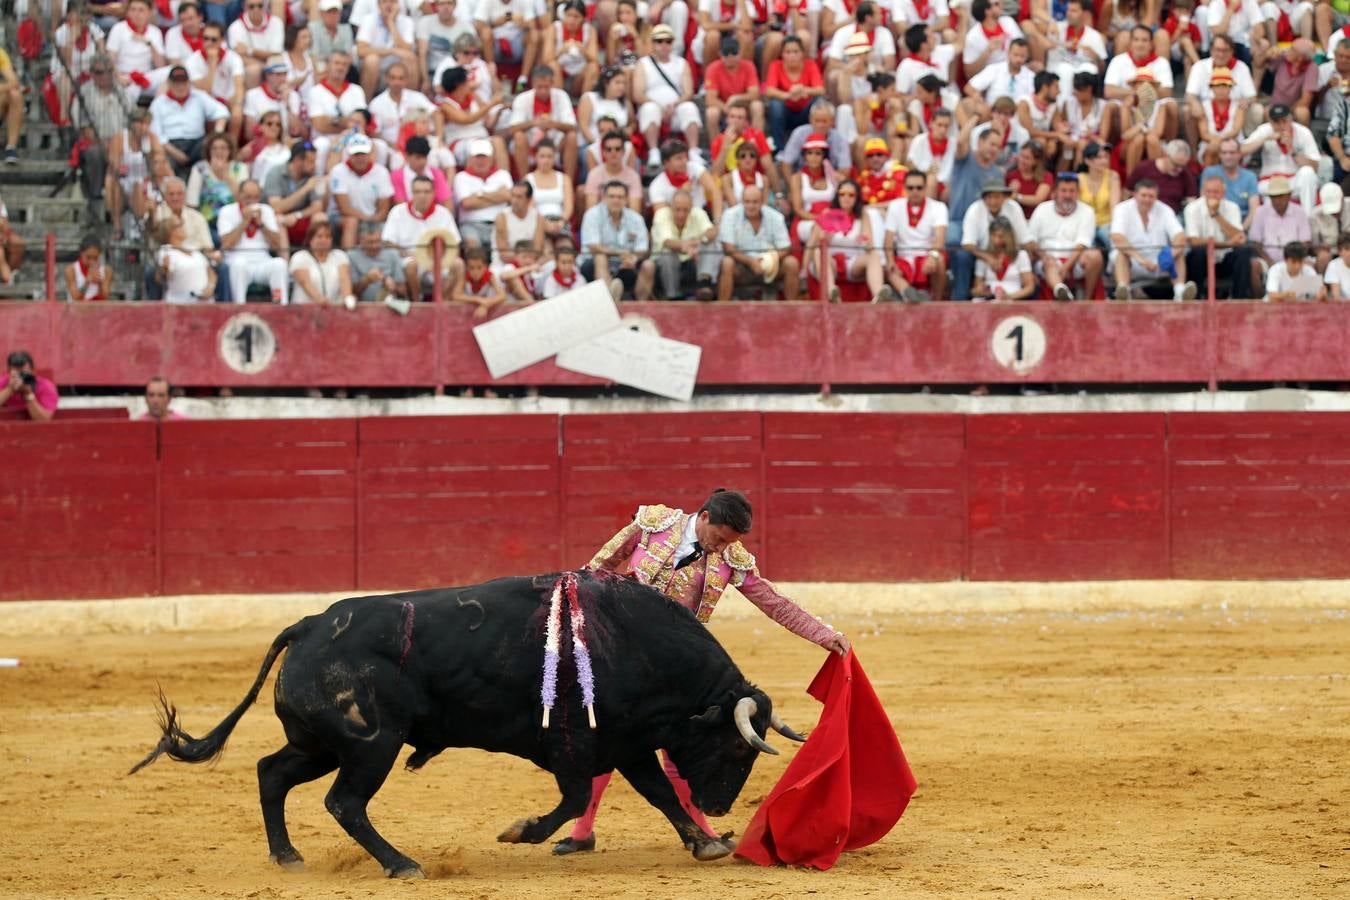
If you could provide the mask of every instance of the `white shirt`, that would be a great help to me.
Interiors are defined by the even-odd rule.
[[[1053,48],[1062,60],[1086,61],[1090,58],[1083,51],[1091,51],[1099,62],[1108,59],[1104,38],[1101,33],[1089,24],[1084,26],[1084,30],[1078,37],[1078,54],[1072,54],[1063,46]],[[1053,41],[1067,44],[1067,31],[1069,27],[1067,20],[1052,20],[1050,34]],[[1069,92],[1071,85],[1062,84],[1061,88],[1065,93]]]
[[[1267,301],[1271,293],[1294,291],[1296,300],[1303,301],[1315,300],[1324,280],[1317,274],[1310,260],[1305,259],[1298,275],[1293,275],[1288,272],[1287,263],[1283,260],[1270,267],[1266,279]]]
[[[346,83],[340,96],[336,96],[323,82],[316,82],[309,92],[307,103],[310,118],[327,117],[345,121],[346,117],[356,110],[366,107],[366,99],[363,89],[355,83]]]
[[[1260,152],[1261,156],[1260,178],[1267,179],[1276,175],[1292,176],[1299,170],[1299,164],[1295,161],[1294,156],[1305,156],[1317,161],[1321,158],[1316,139],[1308,128],[1298,123],[1292,123],[1292,139],[1287,153],[1275,138],[1274,127],[1267,121],[1256,128],[1244,142],[1263,141]]]
[[[508,39],[513,39],[523,33],[520,17],[533,18],[533,10],[529,4],[520,2],[503,2],[503,0],[479,0],[473,17],[478,21],[487,24],[509,13],[513,14],[512,21],[492,28],[492,35]]]
[[[264,51],[274,54],[284,53],[284,23],[281,19],[269,14],[266,18],[261,30],[253,30],[246,24],[243,16],[230,24],[227,33],[227,42],[230,48],[241,54]]]
[[[982,24],[975,22],[967,33],[962,59],[968,65],[974,63],[992,42],[984,31]],[[986,65],[1006,60],[1008,46],[1013,39],[1025,36],[1013,17],[1004,15],[999,17],[998,22],[1002,30],[1002,46],[994,51],[986,61]]]
[[[552,105],[548,117],[552,120],[575,126],[577,124],[573,102],[567,92],[558,88],[554,88],[549,92]],[[512,100],[511,125],[520,125],[534,118],[534,103],[536,92],[532,88],[519,94]]]
[[[324,302],[339,302],[342,298],[338,295],[341,288],[340,269],[344,266],[350,267],[350,260],[344,251],[335,248],[330,250],[326,259],[322,264],[307,250],[300,250],[292,255],[289,265],[289,272],[293,275],[299,270],[310,272],[311,282],[320,293],[321,297],[311,297],[299,283],[295,282],[289,296],[290,302],[299,304]]]
[[[391,145],[395,144],[406,114],[413,110],[424,110],[431,114],[435,108],[434,104],[421,92],[405,88],[397,103],[387,90],[370,100],[369,109],[374,119],[379,136]]]
[[[257,230],[251,237],[246,230],[241,234],[233,249],[225,250],[225,262],[230,265],[247,265],[259,259],[270,257],[273,251],[267,240],[265,231],[278,232],[279,228],[274,210],[269,204],[259,202],[260,222]],[[219,234],[224,235],[239,227],[244,218],[238,202],[221,208],[217,214],[217,229]]]
[[[988,248],[989,240],[989,231],[992,219],[982,197],[971,203],[963,218],[961,242],[963,247],[972,247],[983,250]],[[1008,195],[998,213],[1008,219],[1016,241],[1021,246],[1031,239],[1023,210],[1017,202]]]
[[[1324,277],[1324,282],[1328,285],[1336,285],[1339,289],[1339,299],[1344,300],[1350,299],[1350,266],[1347,266],[1341,257],[1337,256],[1327,266]]]
[[[1193,64],[1185,86],[1185,94],[1199,98],[1203,101],[1212,99],[1214,95],[1210,85],[1213,68],[1212,58],[1206,57]],[[1251,73],[1246,63],[1235,58],[1230,60],[1229,67],[1234,82],[1230,90],[1230,98],[1235,101],[1255,98],[1257,94]]]
[[[925,132],[912,141],[909,146],[907,154],[907,164],[912,169],[927,173],[933,164],[933,157],[930,134]],[[955,159],[956,140],[949,135],[946,148],[938,164],[938,177],[941,182],[949,179]]]
[[[166,263],[168,272],[164,292],[164,302],[177,304],[194,303],[200,300],[211,301],[209,297],[200,297],[205,291],[208,284],[209,262],[201,251],[187,251],[164,245],[157,252],[157,258],[162,265]]]
[[[243,116],[257,122],[265,113],[276,111],[282,115],[284,137],[288,133],[289,116],[300,117],[300,103],[298,91],[290,91],[285,103],[268,95],[261,85],[245,92],[243,106]]]
[[[869,63],[874,67],[882,66],[886,57],[893,59],[896,55],[896,47],[894,38],[890,31],[878,24],[873,30]],[[845,50],[850,40],[859,30],[856,21],[850,21],[835,30],[826,53],[827,58],[842,62],[845,58]]]
[[[504,188],[509,189],[515,182],[509,173],[503,170],[492,171],[486,178],[481,178],[466,168],[456,173],[452,182],[452,192],[457,202],[465,198],[482,193],[491,193]],[[463,222],[479,222],[494,223],[498,213],[509,207],[509,203],[500,203],[474,209],[458,209],[458,221]]]
[[[694,550],[694,545],[698,539],[696,530],[698,515],[690,515],[683,531],[680,544],[678,545],[672,558],[677,563]]]
[[[357,29],[355,38],[358,43],[364,42],[374,49],[389,49],[395,46],[394,38],[378,13],[361,21]],[[409,16],[397,15],[395,19],[395,28],[398,34],[410,47],[415,46],[415,23]]]
[[[195,52],[185,39],[183,33],[182,25],[174,25],[164,35],[164,54],[168,63],[184,63],[189,56]]]
[[[215,97],[228,101],[234,99],[235,77],[243,78],[245,66],[242,59],[236,52],[224,47],[222,58],[216,69],[214,81],[205,89]],[[184,64],[190,79],[195,82],[205,77],[209,70],[209,63],[201,52],[194,52],[189,56]]]
[[[1173,239],[1183,231],[1174,211],[1160,201],[1155,202],[1150,212],[1147,227],[1143,222],[1135,199],[1131,198],[1117,205],[1113,211],[1110,226],[1110,234],[1121,234],[1132,249],[1149,259],[1156,258],[1163,246],[1170,245]]]
[[[684,74],[687,70],[687,64],[683,58],[672,56],[668,62],[662,63],[653,56],[643,57],[638,64],[644,67],[645,87],[645,100],[673,110],[680,96],[677,90],[682,88]],[[669,78],[670,84],[655,70],[659,68]]]
[[[885,220],[885,234],[894,236],[894,246],[886,246],[886,252],[894,251],[903,258],[912,258],[925,255],[930,249],[941,249],[933,246],[937,227],[945,228],[949,221],[948,209],[945,203],[926,197],[923,210],[917,223],[911,227],[907,206],[909,202],[904,198],[893,201],[889,206]]]
[[[940,22],[945,24],[949,21],[950,9],[947,0],[934,0],[929,5],[929,16],[925,19],[920,19],[913,0],[894,0],[890,3],[891,21],[908,25],[921,24],[935,25]]]
[[[984,281],[989,296],[993,298],[995,286],[1001,286],[1009,296],[1022,292],[1022,273],[1033,273],[1030,257],[1026,252],[1019,250],[1009,262],[1008,266],[1001,276],[983,258],[976,260],[975,277]]]
[[[157,26],[152,24],[147,26],[143,35],[137,35],[126,20],[116,23],[109,31],[106,46],[108,53],[114,57],[118,73],[140,72],[147,75],[154,68],[152,51],[158,51],[162,56],[164,49],[162,34]]]
[[[1250,45],[1250,36],[1256,27],[1264,21],[1264,16],[1256,0],[1242,0],[1238,10],[1232,14],[1225,33],[1236,43]],[[1227,4],[1224,0],[1211,0],[1206,7],[1208,14],[1208,21],[1211,31],[1223,18]]]
[[[932,49],[929,62],[922,61],[912,56],[908,56],[899,63],[896,70],[896,89],[901,94],[912,95],[918,80],[929,74],[933,74],[945,83],[950,83],[950,65],[955,57],[955,46],[947,44]]]
[[[1053,200],[1047,200],[1037,206],[1032,215],[1028,228],[1031,240],[1039,250],[1067,257],[1078,248],[1090,248],[1094,242],[1096,229],[1094,208],[1079,199],[1075,210],[1070,216],[1062,216],[1058,214]]]
[[[691,193],[692,203],[695,208],[707,209],[707,201],[701,182],[701,176],[706,170],[702,164],[691,159],[687,165],[686,171],[690,179],[685,188]],[[677,190],[671,182],[667,173],[663,170],[648,186],[648,198],[651,205],[670,204]]]
[[[987,103],[991,104],[1001,97],[1007,96],[1015,101],[1031,97],[1034,93],[1034,81],[1035,75],[1028,66],[1023,65],[1018,73],[1012,73],[1006,60],[1000,62],[988,64],[969,80],[968,84],[973,86],[983,94]]]
[[[460,234],[459,230],[450,211],[444,207],[433,203],[432,207],[425,218],[419,218],[413,211],[410,201],[393,207],[385,221],[381,236],[384,242],[393,246],[405,256],[410,256],[425,231],[432,229],[445,229],[453,233],[458,244]]]
[[[358,173],[345,161],[334,168],[330,176],[330,191],[333,196],[346,195],[351,206],[363,215],[369,216],[374,214],[378,206],[378,200],[393,197],[393,186],[389,171],[386,167],[377,163],[371,163],[370,168],[363,174]]]
[[[582,286],[587,283],[578,269],[574,266],[573,273],[574,279],[570,285],[565,284],[559,280],[556,270],[556,267],[545,276],[541,274],[536,280],[536,292],[541,300],[551,299]]]
[[[1140,68],[1147,68],[1154,76],[1158,83],[1158,93],[1160,98],[1171,98],[1174,83],[1170,61],[1161,57],[1154,58],[1146,67],[1138,66],[1128,52],[1113,56],[1107,67],[1104,80],[1104,85],[1130,90],[1130,83]]]
[[[1228,242],[1230,239],[1213,216],[1209,212],[1207,202],[1203,196],[1186,204],[1183,211],[1184,232],[1188,238],[1213,239],[1219,243]],[[1236,203],[1225,198],[1220,200],[1218,217],[1241,230],[1243,226],[1241,212]],[[1217,249],[1215,256],[1216,261],[1221,260],[1229,253],[1230,248]]]

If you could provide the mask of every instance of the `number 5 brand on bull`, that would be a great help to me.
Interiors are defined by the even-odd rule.
[[[633,522],[616,534],[592,559],[587,568],[617,571],[626,564],[636,580],[657,589],[707,623],[728,584],[736,586],[746,598],[777,623],[798,636],[845,656],[850,648],[848,639],[778,592],[774,585],[760,575],[754,557],[739,541],[752,527],[752,507],[743,493],[718,488],[695,514],[660,505],[641,506]],[[562,855],[595,849],[594,822],[603,792],[612,777],[607,772],[595,778],[585,814],[576,821],[571,835],[554,846],[554,854]],[[685,810],[710,838],[718,840],[727,855],[735,846],[728,835],[720,838],[690,798],[690,788],[667,752],[662,752],[663,767]],[[699,858],[713,858],[710,847]]]

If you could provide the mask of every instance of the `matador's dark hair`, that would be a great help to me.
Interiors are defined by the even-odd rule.
[[[742,493],[724,488],[716,488],[702,506],[698,512],[709,512],[709,524],[726,526],[741,534],[750,533],[752,525],[752,510],[750,502]]]

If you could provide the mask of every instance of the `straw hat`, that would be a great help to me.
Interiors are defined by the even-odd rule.
[[[1266,195],[1271,197],[1291,195],[1292,191],[1292,187],[1288,179],[1282,176],[1277,176],[1270,179],[1266,187]]]
[[[764,279],[765,283],[772,283],[776,278],[778,273],[779,263],[779,256],[777,252],[772,250],[761,254],[760,259],[764,274]]]
[[[1210,80],[1210,85],[1217,85],[1224,84],[1232,86],[1234,81],[1231,69],[1224,67],[1218,67],[1213,70]]]
[[[846,45],[844,52],[846,56],[857,56],[867,54],[872,51],[872,45],[869,41],[866,34],[862,32],[855,32]]]
[[[444,228],[431,228],[424,231],[419,235],[414,250],[414,258],[420,272],[431,272],[435,271],[433,248],[433,241],[437,238],[441,238],[445,245],[445,251],[442,255],[442,270],[448,270],[455,256],[451,251],[457,249],[459,245],[459,237],[448,229]]]

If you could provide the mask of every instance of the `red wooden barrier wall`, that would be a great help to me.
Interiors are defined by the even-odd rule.
[[[1077,303],[832,305],[815,303],[739,304],[625,303],[625,312],[650,318],[664,335],[699,344],[704,350],[699,375],[700,385],[943,384],[1054,382],[1069,383],[1191,383],[1287,380],[1350,381],[1350,304],[1134,303]],[[276,387],[317,386],[421,387],[493,384],[472,335],[473,314],[458,304],[422,305],[403,318],[373,304],[353,311],[312,306],[122,303],[83,304],[0,302],[0,329],[8,348],[26,347],[59,384],[141,387],[149,377],[161,373],[178,385]],[[220,351],[222,327],[244,312],[260,318],[271,329],[277,348],[273,361],[257,374],[242,374],[227,365]],[[1045,334],[1044,360],[1023,372],[1003,367],[992,350],[1007,343],[1011,316],[1025,317]],[[497,384],[558,386],[597,385],[597,380],[562,370],[548,360],[501,379]]]
[[[580,565],[644,503],[665,502],[692,509],[718,484],[747,491],[759,512],[749,543],[771,577],[787,580],[1053,580],[1151,578],[1350,578],[1350,556],[1342,547],[1350,519],[1342,499],[1350,492],[1350,414],[1116,414],[1044,415],[738,414],[523,416],[149,423],[137,422],[0,423],[0,528],[11,538],[0,558],[0,598],[60,598],[176,593],[386,589],[459,583]]]
[[[220,592],[279,592],[347,589],[355,584],[357,419],[178,421],[160,430],[163,495],[163,590],[164,594]]]
[[[766,496],[763,518],[770,522],[767,547],[774,561],[771,571],[776,579],[938,581],[962,578],[963,556],[965,453],[965,418],[959,415],[771,414],[764,415],[764,448]]]
[[[528,574],[558,569],[561,550],[558,433],[557,415],[524,416],[401,417],[360,420],[360,519],[359,586],[364,589],[411,588],[480,581],[511,574]]]

